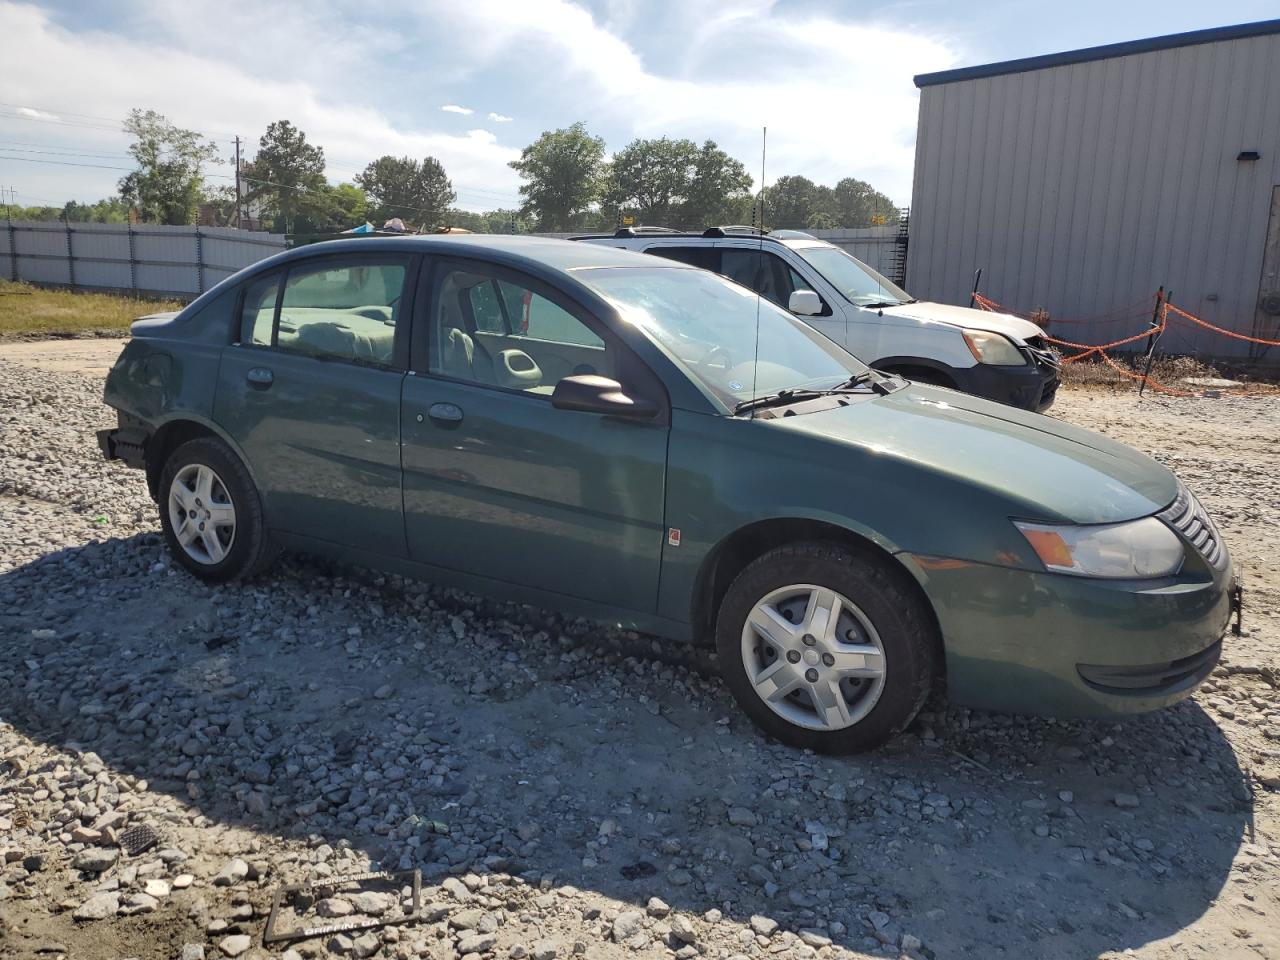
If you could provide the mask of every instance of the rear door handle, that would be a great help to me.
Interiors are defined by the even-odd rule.
[[[433,404],[429,407],[428,414],[433,421],[440,423],[457,423],[463,421],[463,411],[459,406],[453,403],[439,402]]]
[[[272,385],[274,378],[273,373],[270,369],[262,367],[255,367],[247,371],[246,376],[246,381],[252,386],[257,389],[264,390],[268,388]]]

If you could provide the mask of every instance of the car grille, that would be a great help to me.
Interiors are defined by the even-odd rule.
[[[1060,367],[1060,359],[1055,349],[1040,336],[1027,337],[1025,341],[1037,364],[1042,370],[1050,369],[1056,374]]]
[[[1210,565],[1217,569],[1224,569],[1228,561],[1228,554],[1214,523],[1205,509],[1190,491],[1179,484],[1178,494],[1173,504],[1158,516],[1180,533],[1191,543]]]

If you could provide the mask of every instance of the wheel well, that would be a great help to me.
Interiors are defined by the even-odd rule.
[[[896,362],[882,365],[877,364],[876,369],[889,373],[899,374],[909,380],[917,380],[921,382],[951,387],[956,387],[956,381],[950,374],[938,368],[921,364],[903,363]]]
[[[877,558],[909,589],[921,600],[934,627],[934,637],[939,646],[939,663],[945,665],[941,643],[941,632],[933,606],[917,581],[894,556],[874,542],[851,531],[833,524],[807,519],[790,518],[761,521],[742,528],[717,545],[704,561],[695,584],[693,622],[696,637],[703,640],[714,636],[716,614],[731,583],[746,566],[771,549],[799,541],[817,541],[836,542],[854,551]]]
[[[146,447],[146,474],[149,491],[153,499],[159,501],[159,483],[161,471],[172,452],[185,442],[201,437],[216,437],[217,433],[196,421],[176,420],[165,424],[149,438]]]

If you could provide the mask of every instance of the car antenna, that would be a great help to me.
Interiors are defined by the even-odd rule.
[[[763,242],[765,230],[765,181],[767,138],[767,125],[762,130],[762,138],[759,219],[760,230],[758,244],[758,255],[756,267],[757,276],[762,277],[763,259]],[[757,282],[757,303],[753,363],[753,381],[751,395],[754,400],[758,395],[759,336],[760,330],[761,308],[762,295]],[[751,410],[751,419],[755,419],[755,406]]]

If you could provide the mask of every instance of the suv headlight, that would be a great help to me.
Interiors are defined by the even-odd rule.
[[[1163,523],[1154,516],[1134,521],[1100,525],[1055,525],[1013,521],[1047,569],[1052,572],[1099,578],[1129,579],[1152,578],[1172,575],[1180,569],[1184,558],[1184,548],[1180,539]]]
[[[967,346],[977,362],[992,365],[1022,366],[1027,364],[1027,359],[1013,342],[1003,335],[990,331],[964,329],[962,334]]]

